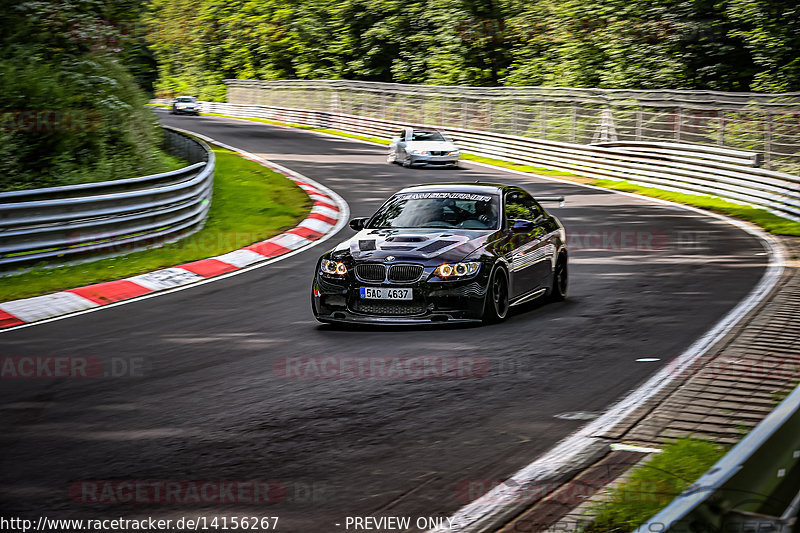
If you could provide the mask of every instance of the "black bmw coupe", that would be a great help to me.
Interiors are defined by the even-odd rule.
[[[540,297],[563,300],[567,291],[567,255],[565,231],[560,221],[542,208],[539,201],[562,199],[551,197],[537,199],[521,188],[511,185],[447,183],[408,187],[390,197],[373,216],[352,219],[349,226],[359,233],[323,255],[317,263],[312,290],[313,313],[319,321],[329,323],[405,324],[451,322],[496,322],[505,319],[510,307]]]

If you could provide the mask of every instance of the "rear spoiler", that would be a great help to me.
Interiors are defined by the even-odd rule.
[[[563,207],[565,203],[565,196],[534,196],[534,200],[538,202],[559,202],[559,207]]]

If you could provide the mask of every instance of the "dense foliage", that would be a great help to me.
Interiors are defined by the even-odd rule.
[[[162,135],[152,113],[144,107],[146,96],[137,83],[145,86],[153,80],[152,69],[148,69],[141,44],[123,35],[115,21],[137,20],[141,2],[112,0],[30,1],[17,2],[2,0],[0,4],[0,150],[0,190],[17,189],[128,177],[159,171],[174,163],[158,147]],[[129,72],[128,65],[136,67],[137,79]]]
[[[160,68],[157,87],[162,94],[186,93],[220,99],[224,94],[223,78],[285,79],[353,79],[415,83],[482,85],[536,85],[619,88],[662,88],[776,91],[800,90],[800,7],[795,0],[336,0],[151,0],[145,25]]]

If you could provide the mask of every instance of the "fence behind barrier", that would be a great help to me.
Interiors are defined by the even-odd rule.
[[[759,153],[722,147],[672,143],[635,143],[620,142],[585,145],[454,127],[445,130],[463,150],[472,154],[565,171],[596,178],[624,179],[637,183],[693,194],[712,195],[765,208],[785,217],[800,221],[800,176],[758,168]],[[336,130],[387,139],[401,126],[417,124],[332,112],[251,104],[239,104],[204,102],[202,111],[240,117],[259,118],[286,123]]]
[[[763,154],[763,166],[768,169],[799,174],[800,167],[800,93],[768,94],[707,91],[655,90],[647,91],[545,87],[479,87],[412,85],[344,80],[285,80],[279,81],[227,80],[228,102],[315,110],[401,122],[416,122],[580,144],[610,141],[633,142],[668,142],[704,144],[759,152]]]

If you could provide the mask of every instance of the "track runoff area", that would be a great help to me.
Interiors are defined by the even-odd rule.
[[[329,188],[345,199],[353,216],[369,216],[391,193],[411,184],[448,181],[517,183],[536,195],[566,195],[567,205],[550,209],[567,227],[570,256],[570,289],[565,303],[523,305],[501,324],[477,327],[335,329],[316,323],[310,309],[310,283],[319,254],[353,233],[346,227],[330,240],[263,267],[160,296],[1,334],[2,353],[18,356],[94,357],[109,368],[133,368],[137,371],[99,373],[95,379],[6,379],[0,391],[3,486],[0,505],[27,520],[46,515],[78,519],[144,516],[156,518],[257,516],[279,517],[278,531],[312,531],[458,529],[447,521],[491,489],[582,430],[709,332],[755,288],[768,268],[768,253],[760,239],[718,218],[648,200],[470,164],[451,170],[407,169],[387,164],[383,147],[281,127],[218,117],[173,117],[162,114],[162,122],[193,131],[275,162]],[[436,360],[439,367],[480,369],[456,374],[413,375],[413,358]],[[321,358],[336,362],[331,376],[319,373]]]

